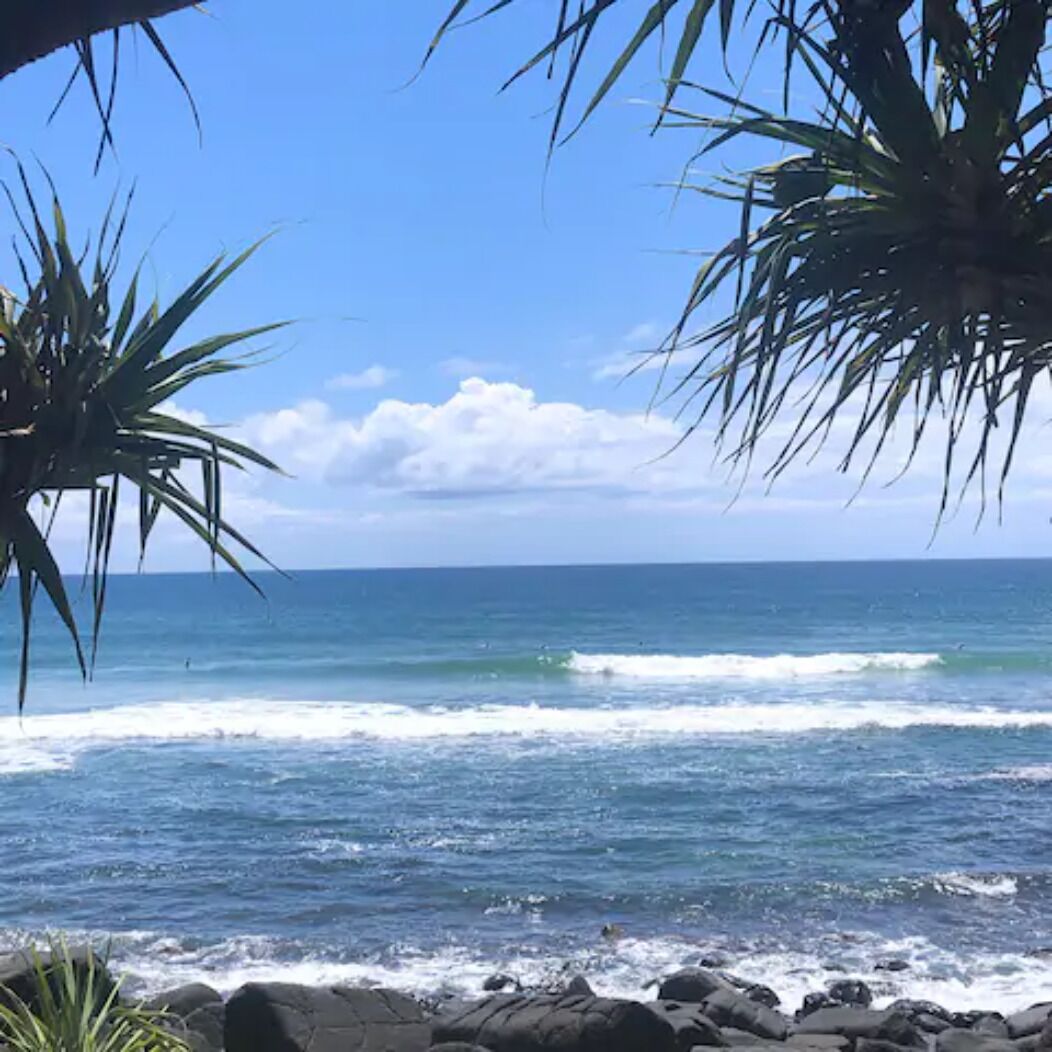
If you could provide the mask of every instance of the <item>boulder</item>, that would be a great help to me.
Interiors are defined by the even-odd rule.
[[[1012,1014],[1005,1020],[1008,1034],[1012,1038],[1019,1038],[1039,1034],[1052,1015],[1052,1004],[1046,1003],[1033,1006],[1026,1010]]]
[[[646,1005],[670,1025],[675,1032],[678,1047],[686,1052],[698,1046],[721,1047],[727,1044],[718,1026],[705,1015],[699,1005],[666,1000],[659,1000]]]
[[[919,1013],[911,1018],[911,1022],[921,1031],[926,1034],[932,1035],[936,1035],[947,1029],[951,1029],[951,1023],[944,1018],[926,1013]]]
[[[807,1034],[793,1033],[787,1039],[787,1044],[795,1048],[809,1050],[822,1050],[822,1052],[846,1052],[852,1046],[849,1038],[834,1034]]]
[[[533,996],[497,994],[477,1002],[456,1015],[444,1014],[434,1020],[434,1040],[473,1042],[497,1052],[661,1052],[679,1052],[674,1027],[648,1007],[636,1002],[583,995],[556,996],[548,995]]]
[[[839,1002],[834,1001],[826,992],[813,992],[805,995],[801,1007],[797,1012],[795,1017],[797,1021],[802,1019],[821,1008],[838,1006]]]
[[[888,1010],[881,1011],[850,1006],[822,1007],[811,1013],[795,1024],[795,1034],[837,1034],[853,1039],[867,1038],[884,1040],[907,1046],[918,1047],[924,1044],[919,1032],[905,1015]]]
[[[935,1052],[1017,1052],[1015,1045],[1009,1040],[978,1033],[973,1030],[954,1027],[939,1033],[935,1040]]]
[[[1039,1036],[1038,1049],[1042,1052],[1052,1052],[1052,1017],[1045,1024]]]
[[[440,1044],[431,1046],[429,1052],[492,1052],[483,1046],[461,1042],[444,1042]]]
[[[945,1023],[949,1024],[951,1016],[947,1009],[931,1001],[911,999],[901,999],[895,1001],[889,1006],[889,1010],[905,1015],[912,1020],[926,1015],[937,1018]]]
[[[955,1012],[950,1015],[950,1021],[953,1027],[957,1029],[970,1029],[988,1013],[983,1010],[971,1010],[964,1012]]]
[[[753,1001],[757,1002],[773,1009],[778,1007],[781,1003],[780,998],[776,992],[770,988],[762,984],[751,984],[746,987],[744,991],[746,997]]]
[[[568,982],[565,989],[565,993],[571,995],[585,995],[594,996],[594,992],[587,980],[583,976],[575,975]]]
[[[1041,1043],[1041,1034],[1035,1034],[1013,1040],[1013,1044],[1018,1052],[1043,1052],[1040,1047]]]
[[[52,954],[48,951],[41,951],[35,955],[30,949],[0,956],[0,987],[31,1006],[36,1006],[39,987],[36,965],[38,960],[46,972],[51,968]],[[107,969],[104,961],[88,946],[68,947],[67,954],[78,972],[86,971],[89,966],[94,966],[100,1001],[105,999],[113,988],[114,982]]]
[[[515,977],[502,973],[498,973],[488,976],[483,983],[482,988],[484,992],[500,992],[510,987],[517,991],[522,989],[520,981]]]
[[[719,1026],[726,1026],[748,1031],[764,1038],[774,1041],[784,1041],[788,1031],[788,1020],[778,1012],[730,988],[717,989],[703,1001],[704,1013]]]
[[[734,1047],[754,1047],[765,1043],[766,1039],[750,1032],[732,1027],[722,1027],[721,1034],[726,1045]]]
[[[145,1002],[147,1008],[167,1012],[178,1025],[174,1030],[187,1041],[196,1052],[224,1052],[225,1006],[220,993],[203,983],[192,983],[160,993]]]
[[[906,1046],[893,1042],[877,1038],[859,1038],[855,1044],[855,1052],[916,1052],[910,1046]]]
[[[986,1013],[972,1025],[973,1031],[989,1036],[1000,1038],[1010,1038],[1009,1029],[1004,1017],[997,1013]]]
[[[860,980],[848,980],[837,980],[829,984],[828,993],[831,999],[839,1004],[864,1008],[870,1007],[873,999],[872,992],[866,983]]]
[[[688,968],[675,973],[662,981],[658,994],[658,999],[695,1003],[701,1003],[712,994],[719,990],[731,989],[731,985],[721,976],[711,971],[701,968]]]
[[[891,959],[878,961],[875,965],[875,970],[879,971],[900,972],[910,969],[910,964],[904,960],[895,958]]]
[[[339,986],[315,988],[286,983],[249,983],[234,993],[226,1005],[224,1034],[226,1052],[347,1052],[424,1052],[431,1046],[431,1028],[418,1002],[398,992],[381,989],[361,989]]]

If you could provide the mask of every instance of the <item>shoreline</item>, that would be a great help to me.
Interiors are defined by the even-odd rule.
[[[121,1000],[163,1013],[161,1025],[179,1035],[192,1052],[304,1052],[315,1047],[423,1052],[440,1047],[475,1052],[698,1052],[702,1048],[740,1048],[757,1052],[1052,1052],[1052,998],[1029,990],[1016,1011],[1000,1011],[986,1003],[959,1011],[928,999],[900,997],[885,1005],[867,981],[847,974],[809,992],[799,1004],[785,1003],[761,975],[740,976],[712,958],[655,978],[646,997],[611,998],[564,962],[541,985],[529,986],[510,973],[491,974],[473,994],[425,996],[392,985],[298,984],[281,977],[245,983],[230,992],[215,988],[204,974],[151,994],[130,989],[121,964],[89,946],[50,941],[77,974],[103,973],[105,984],[121,983]],[[34,1004],[41,976],[54,958],[42,948],[40,957],[24,948],[0,958],[0,1000],[14,996]],[[889,959],[880,969],[894,976],[910,969],[906,961]]]
[[[249,934],[211,942],[193,937],[178,938],[141,932],[108,933],[79,931],[67,935],[73,944],[110,945],[113,969],[127,976],[127,989],[138,996],[153,996],[163,989],[201,981],[227,995],[249,982],[289,982],[307,986],[343,985],[392,988],[426,1000],[480,997],[490,977],[502,973],[526,990],[554,990],[570,976],[582,976],[599,995],[649,1002],[654,999],[661,978],[687,967],[701,966],[739,976],[745,985],[760,984],[772,989],[791,1013],[797,1011],[806,996],[845,979],[863,981],[871,991],[873,1005],[879,1009],[904,998],[937,1002],[952,1012],[980,1009],[1010,1014],[1041,998],[1052,1000],[1052,948],[969,957],[934,948],[921,940],[877,940],[865,942],[845,936],[839,958],[777,944],[777,939],[744,953],[729,948],[733,940],[703,940],[668,936],[603,938],[597,933],[591,946],[568,947],[551,938],[504,950],[456,941],[425,948],[404,943],[379,951],[355,953]],[[0,954],[45,941],[42,933],[8,931],[0,940]]]

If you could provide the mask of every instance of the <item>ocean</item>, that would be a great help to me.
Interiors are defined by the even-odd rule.
[[[24,719],[15,709],[16,611],[10,588],[0,602],[0,950],[54,929],[112,944],[112,955],[140,990],[201,978],[226,991],[251,978],[380,983],[418,992],[475,992],[495,970],[537,982],[562,970],[584,974],[599,992],[642,998],[651,979],[705,957],[775,989],[792,1009],[804,994],[846,974],[867,979],[882,1002],[898,996],[928,997],[950,1008],[1012,1008],[1052,997],[1052,561],[714,565],[309,572],[261,576],[266,602],[228,575],[114,576],[95,678],[85,687],[74,670],[69,642],[42,604],[35,628],[31,690]]]

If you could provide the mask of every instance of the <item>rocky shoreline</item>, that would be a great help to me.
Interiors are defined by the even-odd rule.
[[[596,996],[584,976],[574,976],[548,989],[522,989],[513,976],[495,975],[486,980],[477,999],[419,999],[394,990],[340,986],[319,987],[277,982],[249,982],[226,998],[205,983],[192,983],[150,997],[147,1006],[168,1011],[170,1027],[183,1037],[193,1052],[526,1052],[705,1052],[719,1048],[749,1052],[1052,1052],[1052,1000],[1006,1016],[994,1011],[951,1012],[928,1001],[900,1000],[876,1010],[870,988],[862,980],[844,978],[808,995],[796,1009],[782,1004],[770,987],[709,967],[685,968],[656,982],[656,999],[647,1002]],[[31,1001],[36,978],[30,953],[0,956],[0,987]],[[85,947],[72,952],[85,962],[93,951]]]

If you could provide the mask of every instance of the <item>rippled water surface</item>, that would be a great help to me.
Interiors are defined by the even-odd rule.
[[[0,794],[0,945],[49,928],[114,936],[117,954],[146,986],[197,976],[229,988],[249,976],[380,981],[415,989],[470,988],[497,967],[535,977],[568,961],[603,991],[634,994],[656,973],[713,954],[794,999],[843,969],[872,978],[885,997],[906,993],[958,1006],[1015,1006],[1052,995],[1052,562],[922,563],[344,572],[265,578],[266,604],[225,576],[114,578],[96,680],[85,689],[72,670],[68,642],[45,616],[36,627],[34,682],[25,719],[15,717],[16,616],[7,596],[0,606]],[[911,963],[904,973],[876,969],[891,956]],[[606,923],[621,925],[620,941],[599,937]]]

